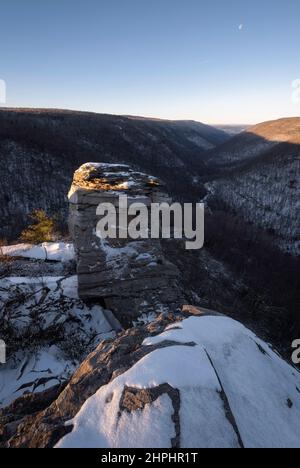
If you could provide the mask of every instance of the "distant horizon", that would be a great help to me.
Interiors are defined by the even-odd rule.
[[[130,118],[145,119],[161,121],[185,122],[195,122],[214,127],[250,127],[261,124],[266,122],[270,122],[274,121],[287,119],[300,118],[300,116],[282,116],[274,119],[258,121],[253,123],[237,122],[226,123],[218,122],[208,122],[202,119],[186,118],[166,118],[158,116],[144,115],[137,115],[126,113],[125,114],[93,111],[73,108],[49,107],[22,107],[17,106],[13,107],[11,106],[1,105],[0,110],[31,111],[59,111],[85,113],[89,114],[102,115],[107,115],[119,117]]]
[[[116,115],[133,115],[172,120],[192,120],[204,122],[210,125],[252,125],[285,117],[297,117],[300,113],[300,57],[299,53],[300,3],[293,0],[254,0],[250,3],[237,0],[185,0],[154,0],[150,2],[137,0],[109,0],[42,0],[6,0],[1,3],[0,56],[0,82],[6,86],[6,102],[7,107],[68,109]]]

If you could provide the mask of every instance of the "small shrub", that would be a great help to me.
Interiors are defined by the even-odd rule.
[[[21,233],[20,240],[27,243],[34,244],[39,244],[45,242],[50,242],[55,240],[55,219],[48,217],[46,213],[42,209],[37,209],[32,212],[29,217],[33,222]]]

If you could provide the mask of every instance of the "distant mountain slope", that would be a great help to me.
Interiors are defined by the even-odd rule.
[[[300,254],[300,226],[299,222],[300,212],[300,117],[261,124],[240,135],[218,149],[210,161],[217,169],[216,180],[205,185],[209,192],[208,200],[211,205],[219,206],[223,204],[223,209],[231,211],[244,219],[267,232],[274,241],[282,250],[296,255]]]
[[[228,135],[233,136],[237,135],[247,130],[250,126],[251,125],[216,125],[215,128],[216,128],[223,131],[227,133]]]
[[[181,194],[190,192],[193,178],[203,167],[203,157],[205,150],[225,141],[229,138],[224,132],[196,122],[178,122],[97,114],[59,110],[1,109],[0,114],[0,173],[1,177],[0,200],[0,212],[1,220],[0,237],[10,237],[17,234],[24,224],[27,213],[38,207],[45,209],[50,213],[66,212],[66,195],[71,182],[74,170],[83,163],[91,161],[129,163],[132,167],[160,177],[165,180],[170,191]]]
[[[288,158],[287,160],[279,159],[273,162],[262,163],[254,167],[240,171],[223,179],[206,184],[209,191],[209,201],[213,198],[224,203],[229,209],[249,222],[265,230],[283,250],[298,255],[300,254],[300,229],[299,225],[300,207],[300,158]]]
[[[167,124],[171,128],[179,132],[184,136],[190,141],[198,146],[203,149],[211,149],[218,145],[219,145],[230,139],[229,132],[219,127],[214,127],[204,124],[200,122],[189,120],[178,120],[176,121],[146,118],[142,117],[130,116],[126,116],[132,120],[146,122],[146,121],[159,123],[161,125]]]
[[[223,144],[216,149],[211,151],[208,158],[210,165],[223,166],[230,164],[239,164],[262,156],[269,151],[274,149],[281,144],[283,153],[289,145],[300,145],[300,118],[295,118],[281,119],[276,121],[266,122],[252,127],[236,136]]]

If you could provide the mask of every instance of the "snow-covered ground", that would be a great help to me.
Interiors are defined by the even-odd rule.
[[[27,393],[32,393],[41,392],[68,379],[76,369],[76,363],[65,359],[61,355],[61,351],[57,346],[53,345],[42,349],[34,353],[21,353],[16,356],[18,359],[16,363],[10,361],[6,366],[1,366],[0,375],[0,408],[8,405],[17,398]]]
[[[74,259],[74,249],[73,244],[69,243],[59,242],[47,243],[43,243],[39,245],[25,244],[20,244],[9,246],[5,246],[1,248],[2,255],[13,257],[21,257],[30,259],[45,260],[50,261],[65,262],[70,261]]]
[[[18,397],[26,393],[40,392],[69,378],[80,363],[103,339],[114,337],[116,332],[121,328],[111,312],[97,305],[89,306],[83,303],[78,296],[77,276],[62,277],[48,276],[32,277],[29,270],[27,276],[11,276],[0,280],[0,338],[5,340],[7,347],[7,363],[0,366],[0,407],[6,406]],[[58,262],[66,262],[72,260],[74,256],[73,244],[55,243],[47,243],[40,246],[30,246],[22,244],[3,248],[6,255],[21,257],[39,260],[52,260]]]
[[[300,373],[285,362],[264,343],[242,325],[228,318],[220,316],[191,317],[171,327],[161,335],[146,339],[144,346],[165,342],[174,344],[154,351],[139,361],[129,370],[99,389],[97,393],[87,400],[72,422],[73,430],[58,443],[57,448],[80,447],[112,448],[141,447],[170,447],[172,439],[180,433],[180,446],[185,448],[206,447],[300,447]],[[157,389],[166,384],[180,393],[180,403],[173,400],[168,392],[157,394],[153,401],[136,410],[124,409],[123,401],[125,389]],[[180,419],[176,424],[175,410],[176,404]]]

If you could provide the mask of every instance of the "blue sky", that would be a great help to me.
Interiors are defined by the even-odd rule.
[[[300,0],[209,0],[4,0],[0,0],[0,78],[7,82],[7,107],[53,107],[119,114],[132,114],[174,119],[193,119],[211,123],[253,123],[288,116],[300,116],[300,102],[296,99],[292,100],[292,82],[300,78]]]

